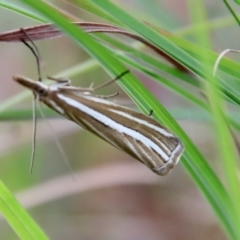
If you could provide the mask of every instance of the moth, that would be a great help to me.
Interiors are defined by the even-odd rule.
[[[74,122],[119,149],[127,153],[144,164],[157,174],[164,176],[177,164],[184,150],[184,147],[180,139],[159,123],[150,116],[137,112],[129,108],[119,105],[108,100],[93,94],[95,90],[109,84],[127,73],[127,71],[108,83],[94,88],[79,88],[71,86],[69,80],[56,80],[55,84],[48,86],[39,81],[34,81],[28,78],[21,76],[14,76],[15,81],[32,91],[36,99],[44,103],[49,107],[61,115]]]
[[[116,104],[106,99],[115,95],[108,96],[98,96],[94,94],[96,90],[110,84],[129,72],[125,71],[114,79],[107,82],[94,88],[72,87],[69,80],[50,78],[57,82],[49,87],[41,82],[40,63],[41,57],[37,47],[24,29],[21,29],[23,34],[27,37],[28,41],[32,43],[32,46],[23,39],[21,40],[32,52],[36,58],[37,62],[39,81],[34,81],[28,78],[19,75],[12,77],[15,81],[32,91],[37,100],[44,103],[49,107],[61,115],[74,122],[119,149],[127,153],[144,164],[157,174],[164,176],[177,164],[184,150],[184,147],[180,139],[159,123],[150,116],[140,113],[126,107]],[[33,147],[32,164],[34,157],[34,149]],[[35,133],[33,142],[35,142]]]

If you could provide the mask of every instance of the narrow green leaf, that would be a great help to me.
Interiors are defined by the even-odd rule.
[[[194,72],[198,75],[203,77],[202,66],[199,61],[193,58],[177,46],[170,41],[164,36],[160,34],[146,25],[137,20],[132,16],[131,16],[115,5],[111,2],[106,0],[107,1],[88,0],[104,10],[108,9],[109,13],[118,20],[122,22],[136,32],[141,36],[146,39],[153,44],[173,58],[181,63],[187,68],[188,68]]]
[[[149,110],[154,109],[154,117],[160,120],[180,137],[183,141],[186,148],[186,153],[183,158],[182,161],[184,165],[197,183],[211,204],[227,230],[231,236],[235,236],[235,225],[232,218],[231,218],[229,206],[231,203],[226,191],[219,180],[216,175],[208,165],[206,160],[204,159],[195,146],[177,124],[171,116],[145,88],[130,74],[120,81],[119,82],[130,96],[134,99],[142,110],[149,113]],[[47,18],[52,21],[65,31],[82,47],[92,56],[97,59],[108,72],[114,77],[125,70],[124,66],[112,56],[110,52],[91,38],[64,20],[59,13],[52,9],[41,1],[23,0],[27,3],[43,14]],[[101,10],[106,11],[113,17],[125,24],[156,45],[200,76],[203,76],[201,63],[193,58],[187,53],[169,40],[130,16],[112,4],[107,1],[93,1]]]
[[[119,24],[119,22],[114,18],[106,12],[101,10],[103,9],[96,7],[97,6],[91,3],[87,0],[70,0],[68,1],[74,4],[74,5],[78,4],[81,8],[97,16],[98,17],[102,18],[113,23]]]
[[[14,197],[9,191],[4,184],[0,181],[0,211],[5,218],[13,229],[20,239],[25,240],[47,240],[48,238],[29,215],[21,206]]]
[[[32,19],[36,20],[40,22],[46,22],[46,19],[45,19],[41,17],[36,14],[34,14],[30,11],[29,11],[26,9],[21,7],[16,4],[10,3],[7,1],[0,0],[0,6],[9,10],[20,14],[26,17],[28,17]]]

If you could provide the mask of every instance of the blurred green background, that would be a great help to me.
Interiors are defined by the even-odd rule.
[[[48,126],[40,117],[38,121],[37,144],[35,161],[33,173],[29,175],[30,159],[32,147],[32,120],[10,120],[0,121],[0,175],[2,180],[23,204],[31,215],[51,239],[117,239],[122,240],[147,239],[151,240],[164,239],[192,240],[203,239],[226,239],[225,235],[219,225],[217,219],[206,201],[180,164],[165,178],[156,175],[140,163],[84,130],[77,125],[59,116],[51,118],[49,121],[67,156],[77,180],[73,180],[71,174],[54,142]],[[210,165],[218,171],[218,164],[211,126],[206,117],[188,102],[152,81],[144,75],[136,73],[136,75],[173,115],[191,138],[207,159],[211,159]],[[134,16],[194,42],[194,35],[191,31],[191,26],[185,1],[169,0],[156,0],[152,1],[138,0],[129,1],[121,0],[115,2]],[[37,72],[35,60],[31,52],[22,43],[6,43],[0,42],[0,66],[1,78],[0,101],[3,102],[25,90],[11,79],[14,74],[21,74],[37,80]],[[36,43],[47,66],[50,75],[56,74],[78,64],[83,64],[87,61],[92,61],[86,53],[81,51],[67,36],[50,40],[37,41]],[[212,42],[217,53],[227,48],[239,48],[239,37],[240,31],[222,2],[215,0],[206,1],[209,23],[216,23],[212,30]],[[0,7],[0,32],[41,24]],[[71,77],[73,85],[88,87],[93,81],[95,86],[110,78],[100,67],[95,64],[79,76]],[[97,17],[61,1],[50,1],[83,21],[102,22]],[[100,93],[110,94],[119,91],[123,94],[115,98],[117,102],[134,108],[132,101],[120,90],[116,83],[104,89]],[[0,239],[17,239],[15,234],[3,218],[0,218]],[[12,110],[31,110],[31,93],[27,99],[15,105]],[[134,40],[124,37],[123,40],[133,45]]]

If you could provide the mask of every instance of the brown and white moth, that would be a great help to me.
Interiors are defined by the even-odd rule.
[[[48,87],[41,82],[32,80],[22,76],[15,76],[14,80],[32,91],[37,99],[68,119],[78,124],[117,148],[127,153],[144,164],[157,174],[162,175],[166,175],[178,162],[184,150],[183,145],[179,138],[151,117],[114,103],[100,97],[96,96],[92,93],[94,89],[79,88],[71,87],[69,81],[57,81],[59,82]],[[124,74],[123,72],[118,78]]]

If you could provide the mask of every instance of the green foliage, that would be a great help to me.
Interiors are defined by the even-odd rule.
[[[47,237],[39,227],[28,214],[24,209],[17,201],[2,182],[0,182],[0,211],[19,237],[20,239],[29,240],[41,240],[48,239]]]
[[[237,176],[239,171],[238,160],[233,139],[229,130],[230,126],[239,131],[240,125],[224,112],[224,104],[228,103],[240,106],[240,96],[238,91],[222,78],[218,77],[212,78],[213,64],[217,56],[211,49],[208,39],[207,29],[202,29],[200,38],[201,44],[197,45],[175,36],[165,36],[152,27],[143,23],[109,1],[90,0],[86,1],[75,1],[81,7],[107,20],[111,20],[114,24],[119,23],[122,27],[138,34],[162,50],[197,76],[198,81],[193,77],[171,67],[165,63],[159,62],[156,58],[139,51],[141,58],[141,64],[135,61],[128,55],[121,54],[104,46],[78,28],[69,23],[58,11],[41,1],[23,0],[27,5],[32,7],[39,15],[32,14],[35,19],[40,15],[40,19],[54,23],[95,59],[113,77],[124,71],[127,65],[149,75],[152,79],[178,94],[205,111],[214,123],[216,135],[217,149],[219,149],[220,163],[226,172],[224,181],[225,187],[215,172],[209,165],[207,159],[203,157],[198,149],[165,108],[157,100],[136,78],[133,74],[129,74],[119,81],[120,85],[144,113],[148,113],[150,109],[154,109],[154,117],[178,135],[185,145],[185,152],[181,161],[184,166],[204,195],[215,212],[230,239],[240,239],[240,214],[239,210],[240,194],[239,182]],[[239,76],[239,64],[229,60],[222,60],[218,71],[233,78]],[[137,51],[132,47],[127,45],[118,40],[98,35],[99,38],[118,48],[131,51]],[[208,100],[196,96],[182,86],[183,83],[202,91]],[[15,219],[21,217],[21,211],[16,207],[14,216],[5,216],[9,223]],[[168,75],[177,79],[175,82],[160,75],[155,69],[159,69]],[[14,103],[14,99],[9,99],[0,110],[5,110]],[[24,227],[23,225],[13,225],[14,229],[19,235]],[[202,6],[197,9],[202,15],[194,20],[204,19],[204,10]],[[25,13],[17,7],[13,10],[29,17],[29,12]],[[7,212],[8,203],[2,206],[2,211]],[[19,95],[17,101],[24,99],[23,95]],[[3,197],[7,196],[3,191]]]

